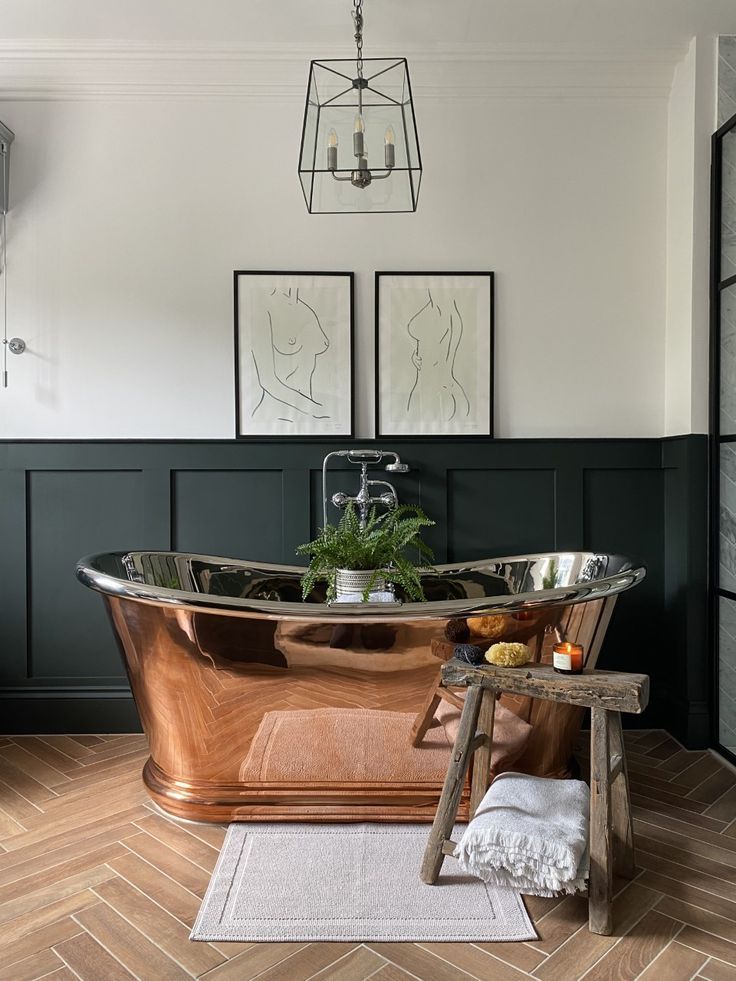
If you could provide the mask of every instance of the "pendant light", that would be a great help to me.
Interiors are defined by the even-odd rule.
[[[353,15],[356,55],[354,59],[311,61],[300,151],[299,174],[308,211],[315,213],[412,212],[416,210],[422,171],[415,116],[406,58],[363,58],[363,0],[353,0]]]

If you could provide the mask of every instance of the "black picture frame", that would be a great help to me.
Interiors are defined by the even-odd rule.
[[[321,442],[333,438],[353,438],[355,429],[355,279],[353,271],[338,271],[246,270],[238,269],[233,271],[233,304],[235,409],[235,436],[237,440],[254,442],[290,440]],[[253,433],[243,432],[243,407],[241,403],[242,384],[241,370],[240,284],[242,278],[247,276],[280,278],[317,277],[345,278],[349,289],[349,327],[348,331],[349,363],[348,374],[349,396],[349,425],[338,430],[326,428],[323,432],[307,434],[296,431],[288,433]]]
[[[495,275],[493,271],[437,271],[433,270],[417,271],[399,271],[377,271],[374,275],[374,287],[375,305],[374,309],[375,325],[374,349],[375,353],[374,412],[375,437],[383,439],[401,439],[410,435],[413,440],[432,440],[440,438],[455,438],[464,440],[486,440],[494,437],[495,369]],[[383,428],[381,422],[381,280],[388,277],[417,277],[426,278],[461,277],[486,278],[488,282],[489,296],[489,321],[488,325],[489,363],[488,379],[489,383],[487,424],[482,431],[463,433],[449,432],[415,433],[397,433]]]

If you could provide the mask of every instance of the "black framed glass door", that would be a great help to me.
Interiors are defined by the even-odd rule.
[[[714,702],[714,741],[724,755],[736,763],[736,114],[714,133],[712,162],[711,269],[711,391],[712,491],[711,533]]]

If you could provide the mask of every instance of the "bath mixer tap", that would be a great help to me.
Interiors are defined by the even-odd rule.
[[[368,449],[332,451],[324,457],[322,470],[323,514],[323,527],[327,525],[327,509],[328,503],[326,481],[328,462],[332,456],[346,457],[349,463],[359,464],[361,468],[359,490],[353,497],[340,490],[331,496],[331,503],[342,510],[349,504],[356,505],[361,528],[365,528],[372,505],[381,505],[392,511],[398,506],[398,496],[394,486],[387,480],[369,479],[368,474],[368,465],[381,463],[385,457],[392,457],[393,461],[385,465],[385,470],[390,473],[405,473],[409,471],[408,465],[402,462],[397,452]],[[371,492],[371,488],[384,487],[387,489],[374,497]]]

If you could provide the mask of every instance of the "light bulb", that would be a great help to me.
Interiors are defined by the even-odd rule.
[[[356,114],[355,118],[354,127],[354,133],[365,133],[365,126],[363,118],[361,114]]]
[[[327,139],[327,147],[338,147],[338,139],[337,134],[334,128],[330,128]]]
[[[395,136],[394,131],[391,125],[386,128],[384,139],[386,145],[394,145],[395,141]]]

